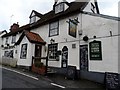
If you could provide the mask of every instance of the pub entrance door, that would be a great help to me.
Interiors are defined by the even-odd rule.
[[[88,45],[80,45],[80,70],[84,71],[88,71]]]
[[[41,57],[42,46],[40,45],[35,45],[35,57]]]
[[[41,63],[41,56],[42,46],[40,45],[35,45],[35,46],[34,59],[32,57],[32,67],[36,67],[37,63]]]

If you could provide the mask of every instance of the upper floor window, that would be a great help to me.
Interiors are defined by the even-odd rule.
[[[58,13],[64,11],[64,3],[61,3],[55,6],[55,13]]]
[[[8,37],[6,37],[6,41],[5,44],[8,44]]]
[[[57,22],[50,23],[49,26],[49,36],[52,37],[50,36],[55,36],[59,34],[59,21],[55,21]]]
[[[36,23],[36,16],[32,16],[30,19],[30,24],[34,23],[35,21]]]
[[[13,55],[14,51],[12,50],[8,51],[6,51],[4,52],[4,56],[7,57],[13,58]]]
[[[16,41],[16,36],[12,36],[12,43],[15,43]]]

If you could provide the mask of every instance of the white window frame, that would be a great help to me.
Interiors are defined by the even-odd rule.
[[[6,41],[5,43],[7,46],[8,43],[8,39],[10,38],[6,37]]]
[[[64,11],[64,6],[65,8],[64,3],[61,3],[55,6],[55,12],[56,14],[60,12]]]
[[[53,22],[49,24],[49,37],[59,35],[59,21],[55,21],[57,22]]]
[[[35,21],[36,23],[36,16],[32,16],[30,19],[30,24],[34,23]]]
[[[15,43],[16,41],[16,36],[12,36],[12,43]]]

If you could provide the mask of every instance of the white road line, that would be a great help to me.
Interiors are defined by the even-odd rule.
[[[56,86],[61,88],[65,88],[66,87],[53,83],[51,83],[51,85]]]
[[[37,80],[40,80],[38,78],[28,75],[24,73],[19,72],[15,70],[10,69],[3,67],[2,68],[16,73],[17,73],[30,78]]]

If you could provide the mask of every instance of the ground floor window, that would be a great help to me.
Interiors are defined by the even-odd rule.
[[[5,51],[4,54],[5,57],[9,57],[9,51]]]
[[[13,58],[13,52],[14,54],[13,50],[9,50],[11,51],[6,51],[4,52],[4,56],[7,57]]]
[[[50,44],[48,45],[49,55],[49,59],[52,60],[56,60],[57,54],[58,44]]]
[[[21,48],[21,52],[20,57],[22,59],[26,59],[27,55],[27,44],[22,44]]]

